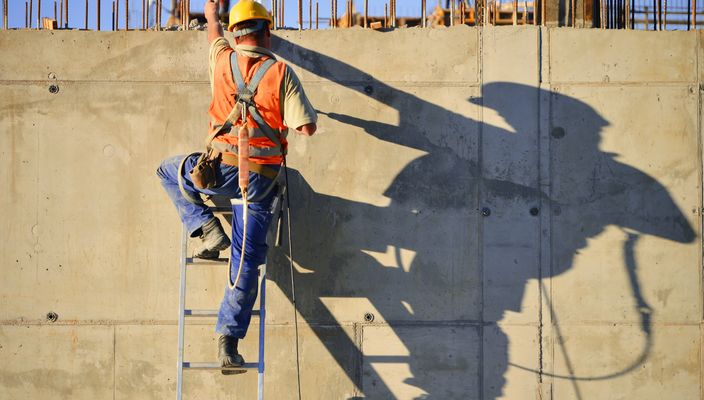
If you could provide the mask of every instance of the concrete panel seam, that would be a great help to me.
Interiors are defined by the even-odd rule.
[[[385,81],[384,84],[393,87],[430,87],[434,88],[439,87],[446,87],[450,88],[457,87],[478,87],[480,83],[476,81]],[[367,80],[349,80],[345,81],[315,80],[308,80],[302,79],[301,81],[304,85],[317,86],[343,86],[347,87],[352,86],[360,86],[369,85],[371,82]]]
[[[355,343],[358,349],[358,357],[356,361],[359,365],[354,366],[355,370],[355,375],[354,373],[355,381],[353,387],[353,395],[355,398],[360,396],[364,393],[363,384],[364,381],[363,376],[364,361],[363,338],[363,328],[360,323],[355,323],[354,326]]]
[[[113,325],[113,400],[117,399],[116,398],[116,389],[117,385],[116,378],[116,327],[117,326]]]
[[[4,79],[0,81],[0,85],[32,84],[37,84],[41,85],[53,83],[58,84],[113,84],[122,86],[126,84],[143,84],[148,85],[159,84],[163,85],[186,84],[202,85],[209,86],[208,81],[196,80],[180,80],[176,81],[160,80],[129,80],[125,79],[121,80],[68,80],[70,79],[62,80],[47,80],[43,79],[39,80],[10,80]]]
[[[485,32],[482,28],[478,43],[479,46],[477,59],[479,64],[478,73],[478,78],[481,84],[479,91],[480,91],[481,101],[478,118],[480,122],[478,125],[477,140],[478,145],[477,154],[477,172],[478,176],[483,176],[483,129],[485,121],[484,118],[484,79],[483,75],[484,65],[484,40]],[[484,284],[483,233],[483,220],[479,219],[477,226],[477,264],[479,271],[479,288],[480,292],[479,297],[480,301],[479,314],[480,321],[484,322],[484,310],[486,302],[485,299]],[[478,331],[479,348],[478,361],[479,365],[478,372],[478,391],[480,400],[484,398],[484,330],[483,328]],[[481,183],[476,186],[476,192],[475,197],[479,202],[478,206],[481,207],[482,201],[482,185]]]
[[[37,84],[41,85],[54,83],[59,84],[114,84],[118,85],[131,84],[190,84],[205,85],[209,86],[209,82],[204,80],[147,80],[111,79],[64,79],[60,80],[38,79],[0,79],[0,85],[27,84]],[[480,82],[474,81],[385,81],[385,85],[396,87],[478,87]],[[361,86],[370,84],[370,80],[356,80],[334,81],[320,78],[320,80],[312,80],[300,79],[304,85],[319,86]]]
[[[552,86],[562,86],[585,87],[617,87],[621,86],[630,87],[679,87],[684,86],[697,85],[697,81],[659,81],[637,82],[618,81],[600,82],[574,81],[554,81],[550,82]]]

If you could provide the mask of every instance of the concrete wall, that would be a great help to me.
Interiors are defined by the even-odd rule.
[[[274,39],[275,51],[294,66],[320,115],[320,133],[312,138],[292,137],[290,153],[293,230],[304,399],[627,399],[702,399],[701,156],[700,152],[702,43],[699,33],[515,28],[477,29],[460,27],[434,30],[281,32]],[[87,399],[166,399],[175,395],[180,224],[154,173],[162,158],[199,149],[207,123],[206,39],[203,32],[9,32],[0,32],[0,268],[0,398]],[[291,293],[285,254],[277,248],[270,253],[266,398],[294,400],[296,383]],[[186,399],[254,398],[257,374],[223,377],[217,372],[185,371]],[[227,273],[216,267],[198,267],[189,272],[189,306],[210,309],[218,305]],[[191,361],[215,360],[213,320],[188,325],[186,356]],[[240,347],[248,361],[256,359],[257,337],[253,333]],[[44,317],[51,310],[60,316],[53,324]]]

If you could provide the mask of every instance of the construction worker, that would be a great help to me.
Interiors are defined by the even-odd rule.
[[[317,116],[293,70],[282,62],[269,63],[276,58],[271,51],[271,36],[272,18],[262,5],[250,0],[241,0],[230,10],[228,30],[234,33],[236,45],[234,50],[224,37],[218,14],[218,4],[213,0],[207,0],[204,6],[204,13],[208,23],[209,67],[212,101],[209,108],[211,144],[216,151],[210,155],[220,162],[215,170],[217,185],[208,189],[198,188],[189,174],[198,161],[198,155],[178,156],[166,159],[156,172],[192,237],[200,237],[201,243],[194,253],[194,257],[217,258],[221,250],[231,247],[229,281],[220,307],[216,329],[219,334],[218,359],[222,367],[239,367],[245,363],[238,351],[238,341],[245,337],[258,291],[258,267],[265,262],[267,250],[266,237],[271,218],[270,208],[277,191],[271,189],[283,162],[287,147],[286,134],[290,126],[300,134],[311,137],[316,131]],[[198,198],[199,194],[241,197],[242,193],[238,186],[238,134],[245,124],[251,128],[249,135],[249,182],[246,195],[250,201],[244,253],[242,249],[244,231],[242,207],[233,206],[232,227],[232,244],[225,233],[220,222],[205,205],[190,201],[187,197]],[[233,111],[238,103],[255,105],[257,115],[247,114],[244,120]],[[244,98],[249,101],[247,89],[237,83],[239,76],[247,86],[259,79],[250,102],[239,103]],[[221,134],[223,126],[228,127],[228,117],[234,127]],[[263,66],[264,76],[256,72]],[[223,374],[237,372],[222,370]],[[273,131],[276,137],[266,136]]]

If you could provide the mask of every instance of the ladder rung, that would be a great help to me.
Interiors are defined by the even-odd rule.
[[[183,362],[183,369],[202,369],[225,370],[231,370],[254,369],[258,369],[258,363],[246,363],[241,367],[221,367],[219,363],[213,362]]]
[[[186,264],[189,265],[207,265],[228,264],[230,259],[226,258],[207,259],[197,258],[186,258]]]
[[[204,310],[184,309],[184,316],[195,317],[218,317],[218,310]],[[252,310],[252,316],[259,316],[260,314],[259,310]]]
[[[217,317],[218,315],[218,310],[203,310],[185,309],[184,311],[184,315],[186,316],[199,317]]]

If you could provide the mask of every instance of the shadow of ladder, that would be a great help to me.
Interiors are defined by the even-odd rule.
[[[220,258],[209,260],[188,257],[188,245],[189,233],[184,224],[181,242],[180,273],[180,295],[179,304],[178,337],[177,390],[177,400],[182,400],[183,382],[183,369],[190,369],[230,371],[234,373],[243,373],[257,368],[258,374],[258,400],[263,400],[265,333],[266,263],[259,267],[259,281],[260,290],[259,299],[260,310],[252,310],[252,316],[259,316],[259,341],[258,362],[245,363],[242,367],[221,367],[218,362],[192,362],[184,361],[184,347],[185,321],[186,317],[218,317],[218,310],[199,310],[186,308],[186,278],[189,267],[198,265],[211,266],[229,266],[229,258]],[[211,206],[210,210],[217,214],[232,213],[231,207]],[[235,199],[231,199],[233,206],[242,202]]]

